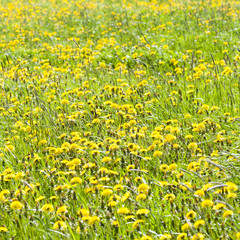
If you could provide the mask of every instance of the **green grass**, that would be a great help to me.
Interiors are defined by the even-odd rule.
[[[1,33],[0,40],[0,139],[0,239],[165,239],[240,239],[239,219],[240,152],[239,143],[240,124],[239,39],[240,5],[238,1],[215,0],[203,1],[117,1],[113,0],[77,1],[24,1],[1,1],[0,8]],[[188,217],[192,210],[194,218]],[[60,211],[65,205],[68,210]],[[200,226],[198,220],[204,220]]]

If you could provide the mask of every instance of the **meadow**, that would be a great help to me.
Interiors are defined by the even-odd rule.
[[[95,239],[118,240],[203,240],[240,240],[240,89],[240,2],[236,0],[81,0],[0,0],[0,7],[0,165],[0,239],[70,239],[91,240]]]

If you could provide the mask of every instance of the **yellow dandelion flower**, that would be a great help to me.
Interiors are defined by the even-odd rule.
[[[237,232],[236,236],[237,240],[239,240],[240,238],[240,232]]]
[[[145,194],[141,193],[137,195],[136,198],[137,201],[143,200],[147,198],[147,196]]]
[[[83,182],[81,178],[79,177],[75,177],[71,179],[70,182],[72,184],[81,184]]]
[[[175,140],[176,140],[176,136],[175,136],[171,134],[167,134],[165,137],[164,142],[166,143],[170,143]]]
[[[161,240],[165,240],[170,239],[173,237],[169,234],[164,234],[158,239]]]
[[[193,236],[191,239],[192,240],[203,240],[205,238],[203,234],[202,233],[198,233],[194,235]]]
[[[46,197],[44,196],[40,196],[34,200],[36,201],[34,202],[38,202],[44,199]]]
[[[122,184],[118,184],[114,186],[113,190],[116,191],[124,189],[124,186]]]
[[[151,237],[147,235],[143,236],[142,236],[141,240],[152,240],[152,237]]]
[[[63,105],[68,105],[69,103],[70,102],[66,99],[63,99],[59,102]]]
[[[108,196],[112,194],[114,192],[110,189],[104,189],[101,194],[101,195],[105,197],[106,196]]]
[[[53,212],[54,210],[54,208],[52,204],[47,204],[43,205],[43,207],[41,209],[42,211],[47,212]]]
[[[214,210],[218,210],[226,207],[226,205],[222,203],[220,203],[216,204],[213,208]]]
[[[169,170],[169,166],[166,164],[162,164],[160,167],[160,171],[165,172],[167,172]]]
[[[159,151],[155,151],[153,155],[155,157],[162,156],[163,154],[163,152]]]
[[[150,212],[148,209],[139,209],[136,213],[136,215],[140,215],[147,214]]]
[[[82,217],[88,217],[90,213],[88,209],[80,209],[77,214],[78,215]]]
[[[191,225],[189,223],[185,223],[181,228],[182,231],[187,231],[190,227]]]
[[[131,193],[129,191],[127,192],[122,196],[121,201],[124,202],[125,201],[130,197]]]
[[[65,230],[67,227],[66,223],[64,221],[58,220],[60,221],[56,221],[54,224],[53,228],[54,230],[59,229]]]
[[[187,234],[185,233],[181,233],[177,236],[177,240],[187,240]]]
[[[142,185],[141,183],[138,187],[138,192],[143,193],[147,193],[150,188],[147,184],[142,183]]]
[[[196,212],[192,210],[190,211],[186,214],[186,218],[188,219],[192,219],[196,217]]]
[[[214,205],[213,201],[209,199],[205,199],[201,204],[201,205],[203,208],[208,207],[212,207]]]
[[[62,206],[60,207],[59,207],[56,213],[57,214],[61,214],[67,212],[67,206]]]
[[[119,227],[120,226],[118,221],[113,221],[112,224],[114,226]]]
[[[196,196],[203,197],[205,194],[206,193],[202,190],[198,190],[194,192],[195,197]]]
[[[0,228],[0,232],[8,232],[8,229],[6,227],[2,226]]]
[[[110,157],[104,157],[102,160],[103,163],[109,162],[113,159]]]
[[[11,208],[15,210],[19,210],[23,208],[23,204],[21,202],[17,201],[13,201],[10,206]]]
[[[90,218],[88,222],[89,225],[92,225],[100,221],[100,218],[97,216],[94,216],[90,217]]]
[[[129,214],[130,212],[130,210],[128,208],[124,207],[120,208],[119,208],[117,212],[119,214]]]
[[[0,193],[0,200],[3,201],[5,200],[5,195],[9,195],[10,193],[10,191],[6,189],[4,191],[3,189]]]
[[[196,228],[199,228],[200,226],[205,224],[205,221],[201,219],[197,221],[194,223],[194,227]]]
[[[223,218],[225,218],[229,216],[232,216],[233,215],[233,211],[232,210],[228,210],[223,213]]]
[[[167,200],[171,202],[176,198],[174,194],[168,194],[164,196],[164,199]]]
[[[188,144],[188,149],[193,150],[195,150],[197,147],[198,146],[197,143],[193,142],[192,142]]]
[[[119,203],[115,201],[110,201],[108,204],[109,207],[113,207],[117,205]]]

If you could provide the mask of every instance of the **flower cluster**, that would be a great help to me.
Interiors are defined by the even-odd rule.
[[[0,205],[1,213],[0,238],[7,239],[23,236],[27,239],[105,239],[165,240],[204,239],[240,239],[239,224],[240,219],[239,192],[239,109],[240,96],[239,69],[240,55],[238,49],[239,43],[239,1],[229,0],[184,1],[180,4],[178,0],[166,1],[68,0],[41,1],[37,0],[17,0],[12,3],[5,1],[0,5],[0,17],[2,29],[0,39],[0,116],[1,120],[0,169]]]

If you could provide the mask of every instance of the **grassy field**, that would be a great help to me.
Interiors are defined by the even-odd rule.
[[[240,2],[229,0],[165,0],[90,0],[0,0],[0,6],[0,137],[0,239],[45,239],[168,240],[204,239],[213,240],[240,240],[240,174]]]

